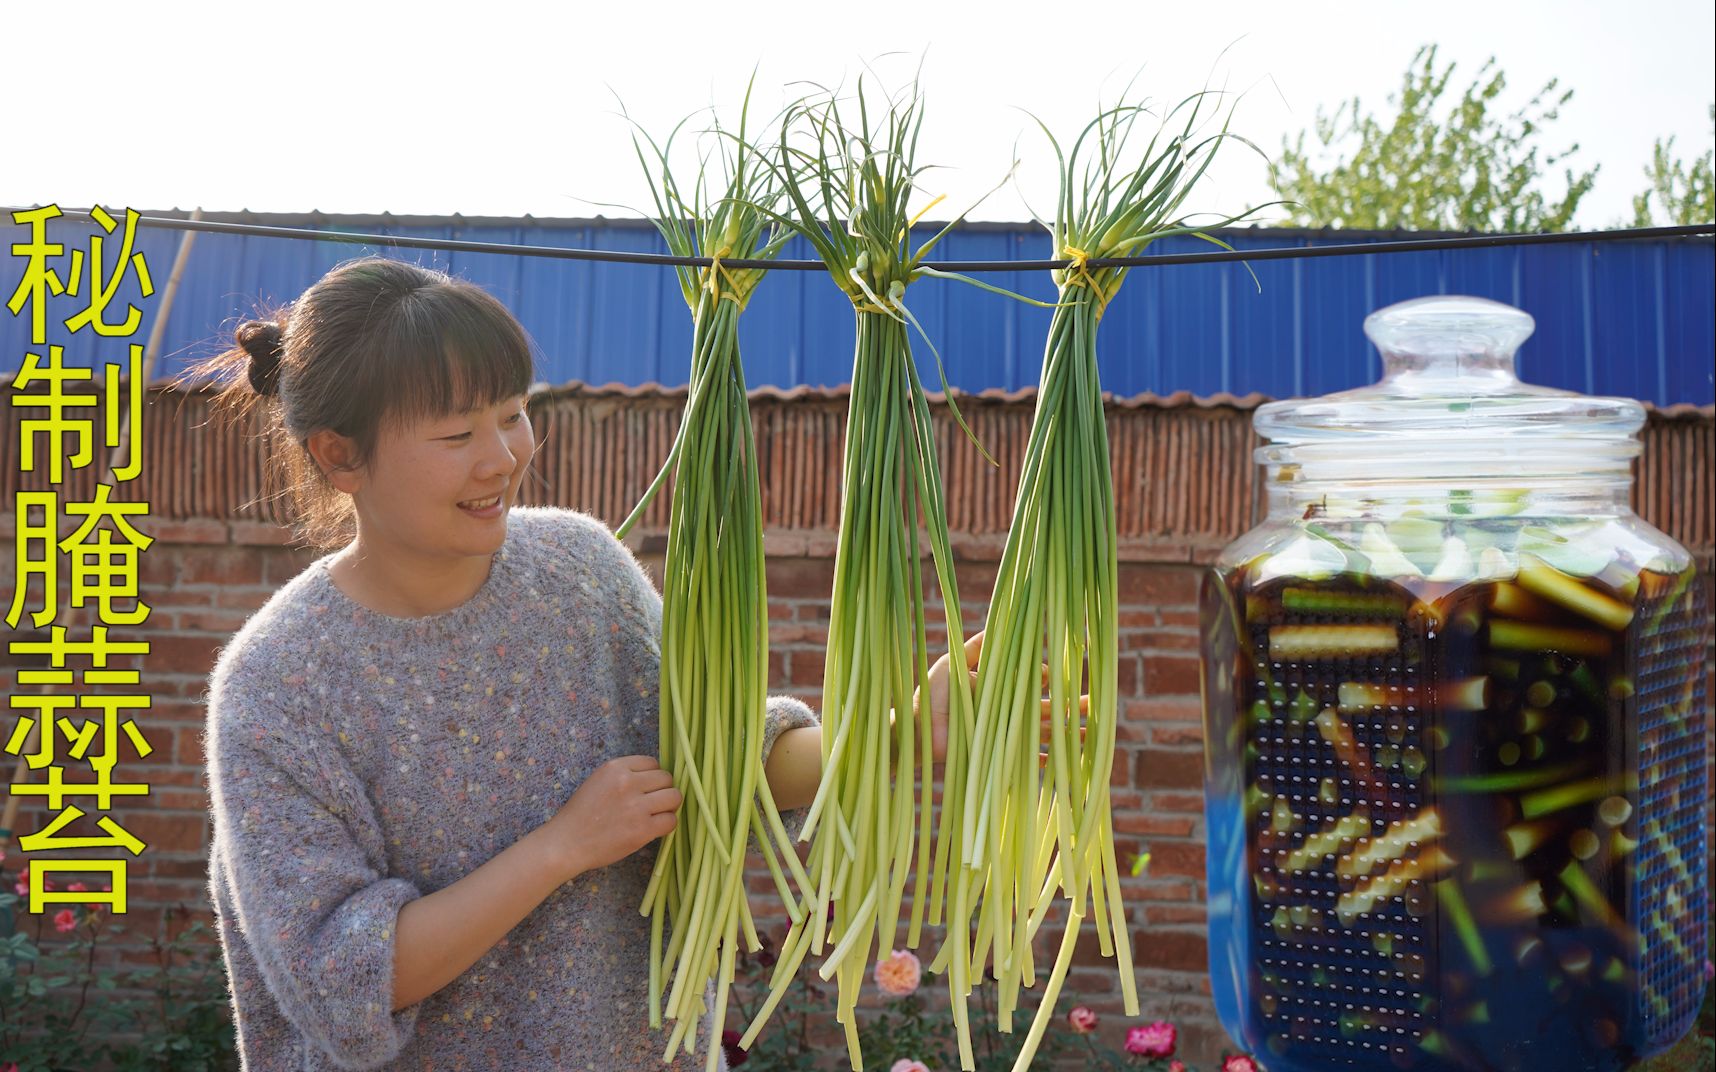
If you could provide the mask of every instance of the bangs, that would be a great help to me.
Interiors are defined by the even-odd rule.
[[[493,405],[526,392],[534,378],[530,342],[519,323],[500,302],[475,285],[454,279],[448,285],[418,289],[400,297],[376,335],[373,368],[387,382],[374,384],[374,396],[385,400],[383,420],[403,424],[435,419]]]

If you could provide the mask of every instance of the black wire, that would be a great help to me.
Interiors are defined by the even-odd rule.
[[[1597,231],[1467,236],[1315,246],[1223,251],[1117,258],[1090,258],[1086,263],[1090,269],[1289,259],[1515,245],[1681,238],[1716,232],[1716,223]],[[646,253],[337,232],[254,224],[139,216],[139,225],[168,229],[422,249],[654,265],[708,267],[711,258]],[[923,266],[940,271],[981,272],[1060,269],[1069,266],[1066,260],[1041,259],[1004,261],[927,261]],[[821,260],[722,259],[726,267],[783,270],[826,270]],[[91,210],[62,210],[63,218],[92,220]],[[21,209],[0,209],[8,215]]]

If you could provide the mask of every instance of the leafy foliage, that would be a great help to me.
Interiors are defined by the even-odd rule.
[[[1591,191],[1599,166],[1583,172],[1564,167],[1565,192],[1558,198],[1547,197],[1539,180],[1576,152],[1577,143],[1557,153],[1542,147],[1543,134],[1573,94],[1551,79],[1524,106],[1509,114],[1497,114],[1497,102],[1507,83],[1491,57],[1457,99],[1443,107],[1456,64],[1438,68],[1435,45],[1417,51],[1397,93],[1389,96],[1393,117],[1368,113],[1356,97],[1340,104],[1330,116],[1319,109],[1312,134],[1316,143],[1308,150],[1306,131],[1284,144],[1273,174],[1279,194],[1293,203],[1292,223],[1313,227],[1511,232],[1567,230],[1581,200]]]
[[[1709,150],[1689,163],[1673,157],[1674,137],[1655,142],[1652,160],[1644,172],[1651,186],[1633,199],[1634,216],[1631,226],[1707,224],[1716,218],[1716,150]],[[1716,129],[1716,103],[1709,108],[1712,125]]]
[[[221,952],[201,920],[185,924],[187,911],[179,904],[165,910],[149,943],[151,961],[139,967],[107,968],[99,948],[125,936],[125,917],[113,917],[99,907],[76,905],[29,917],[10,879],[0,870],[0,1067],[15,1061],[20,1072],[80,1072],[99,1067],[118,1072],[236,1072],[239,1066]],[[66,940],[42,942],[49,922],[57,917],[55,930],[65,929]]]

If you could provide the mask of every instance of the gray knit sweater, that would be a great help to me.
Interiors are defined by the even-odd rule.
[[[699,1059],[661,1063],[667,1035],[647,1027],[648,920],[637,912],[656,855],[655,845],[564,884],[455,981],[417,1004],[391,1013],[395,924],[404,903],[450,885],[552,817],[597,765],[624,754],[656,755],[660,600],[636,561],[600,522],[576,512],[516,507],[486,583],[469,602],[442,614],[402,620],[368,610],[339,592],[322,557],[277,592],[226,646],[210,679],[206,743],[214,825],[209,878],[246,1072],[348,1069],[500,1070],[504,1071],[701,1069],[703,1047],[719,1037],[719,1025],[699,1027]],[[779,696],[769,701],[763,755],[783,729],[816,723],[805,705]]]

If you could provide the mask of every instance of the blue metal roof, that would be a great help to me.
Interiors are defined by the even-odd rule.
[[[1668,404],[1716,402],[1716,243],[1700,239],[1522,246],[1270,261],[1253,264],[1257,284],[1241,264],[1163,266],[1132,271],[1106,317],[1099,345],[1103,386],[1116,394],[1257,392],[1276,397],[1314,395],[1373,382],[1381,366],[1361,327],[1365,314],[1396,301],[1436,293],[1468,293],[1517,305],[1537,318],[1537,332],[1521,351],[1521,375],[1539,384]],[[389,253],[476,281],[509,305],[539,345],[539,378],[551,382],[683,384],[687,376],[690,323],[672,272],[663,267],[405,249]],[[262,303],[290,301],[334,264],[369,251],[349,244],[203,233],[198,236],[177,294],[156,376],[169,376],[229,344],[233,329]],[[824,272],[776,272],[764,281],[741,324],[748,381],[754,386],[836,385],[850,380],[852,313]],[[950,383],[967,391],[1035,385],[1050,313],[957,283],[925,279],[906,296],[942,356]],[[342,231],[554,246],[662,252],[661,240],[644,221],[442,218],[221,213],[211,219]],[[938,261],[1051,257],[1047,234],[1035,224],[968,224],[954,230],[937,250]],[[75,298],[51,299],[48,342],[63,344],[68,365],[116,360],[124,349],[85,330],[72,337],[56,322],[80,308]],[[1405,238],[1396,234],[1245,229],[1222,234],[1239,249]],[[145,339],[180,240],[180,232],[143,227],[137,237],[158,289],[135,341]],[[30,348],[27,319],[0,315],[0,365],[15,372]],[[1053,297],[1046,271],[987,274],[986,282],[1044,299]],[[54,220],[49,239],[87,250],[95,225]],[[0,293],[12,296],[26,261],[13,255],[0,262]],[[1158,241],[1151,253],[1211,250],[1194,238]],[[927,387],[938,383],[928,349],[915,340]],[[8,245],[27,240],[27,229],[4,221],[0,227]],[[117,301],[142,301],[128,275]],[[811,259],[809,247],[795,240],[783,256]]]

